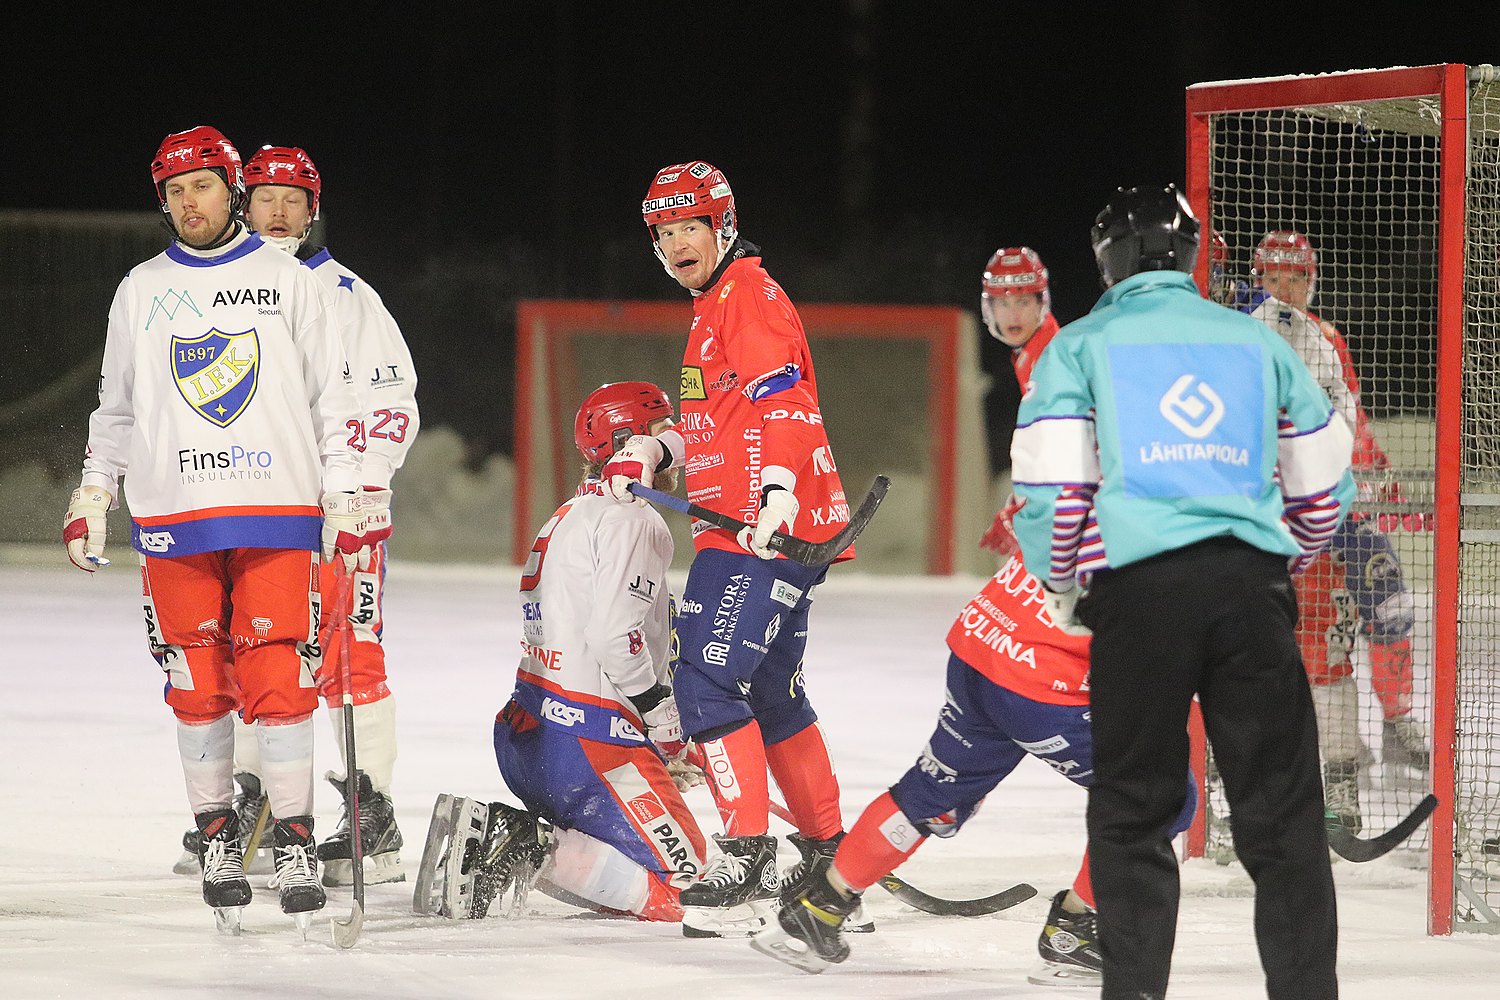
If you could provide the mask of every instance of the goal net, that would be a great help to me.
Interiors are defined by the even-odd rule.
[[[1442,802],[1430,822],[1401,848],[1395,860],[1429,868],[1429,931],[1500,930],[1500,720],[1500,246],[1500,86],[1491,67],[1442,65],[1194,85],[1187,90],[1188,186],[1194,210],[1225,241],[1225,272],[1212,293],[1242,307],[1253,307],[1259,291],[1251,260],[1263,236],[1277,230],[1304,233],[1317,255],[1312,320],[1331,343],[1342,337],[1377,456],[1357,461],[1358,498],[1341,546],[1333,546],[1326,608],[1303,596],[1301,639],[1323,679],[1347,671],[1356,690],[1354,730],[1341,741],[1335,724],[1320,731],[1325,766],[1353,756],[1364,836],[1382,833],[1403,818],[1430,788]],[[1229,840],[1222,795],[1209,762],[1198,760],[1208,779],[1205,813],[1189,840],[1189,852],[1226,858]],[[1201,287],[1210,288],[1212,254],[1203,253],[1198,268]]]
[[[976,547],[994,512],[987,467],[975,319],[955,308],[882,305],[804,304],[798,307],[816,363],[821,409],[842,481],[855,506],[879,473],[892,480],[888,499],[858,542],[856,567],[864,571],[911,573],[990,572]],[[633,301],[526,300],[518,304],[515,414],[516,478],[513,556],[520,561],[542,522],[576,487],[582,463],[573,445],[573,418],[584,396],[606,382],[642,380],[658,383],[675,401],[692,309],[688,303]],[[693,550],[685,518],[669,515],[681,568]]]

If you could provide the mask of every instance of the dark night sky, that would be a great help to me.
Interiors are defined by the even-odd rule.
[[[1182,179],[1183,89],[1189,82],[1399,65],[1500,60],[1500,7],[1386,20],[1343,4],[1335,17],[1311,5],[1245,7],[1235,15],[1184,1],[1130,6],[896,3],[853,3],[710,5],[504,3],[483,14],[429,8],[422,17],[383,18],[379,4],[311,17],[250,6],[185,8],[115,24],[81,21],[20,29],[7,46],[3,111],[8,151],[0,208],[140,209],[153,207],[146,166],[163,134],[201,123],[217,124],[247,153],[263,142],[305,145],[324,172],[326,217],[339,254],[352,262],[413,252],[417,242],[517,237],[564,245],[615,239],[640,224],[635,206],[656,167],[699,155],[724,168],[736,190],[744,232],[762,242],[836,243],[856,225],[840,203],[853,190],[858,219],[883,232],[919,215],[951,219],[993,234],[988,244],[1030,242],[1053,267],[1059,314],[1085,311],[1095,294],[1085,227],[1116,185]],[[868,140],[858,154],[840,123],[859,101],[868,101]],[[866,52],[856,52],[853,9],[867,5]],[[571,295],[600,294],[582,272],[564,279]],[[640,268],[655,268],[642,235]]]
[[[202,123],[218,125],[246,155],[265,142],[305,146],[324,173],[327,238],[337,256],[380,289],[411,341],[418,367],[454,390],[432,399],[431,416],[465,429],[478,453],[508,446],[508,397],[482,374],[510,368],[509,330],[518,296],[680,298],[652,256],[638,210],[643,191],[659,166],[701,157],[724,169],[736,192],[742,232],[766,248],[768,267],[795,298],[977,305],[977,276],[995,246],[1028,243],[1052,269],[1054,310],[1065,323],[1089,310],[1099,292],[1086,229],[1116,186],[1183,180],[1184,87],[1197,82],[1446,62],[1500,62],[1500,4],[1450,5],[1383,19],[1362,5],[1254,4],[1232,9],[1176,0],[1147,5],[895,2],[891,0],[723,5],[569,2],[384,13],[396,5],[319,6],[317,15],[255,5],[164,8],[158,16],[7,24],[0,117],[5,137],[0,208],[154,210],[148,164],[163,135]]]

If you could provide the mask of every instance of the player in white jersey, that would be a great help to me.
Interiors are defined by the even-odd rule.
[[[670,689],[671,615],[667,576],[674,545],[660,515],[647,506],[618,505],[603,495],[598,469],[634,434],[657,433],[671,425],[672,408],[663,390],[647,382],[625,382],[602,386],[585,400],[575,421],[575,440],[588,466],[576,494],[547,520],[531,549],[520,583],[524,643],[514,693],[495,720],[494,746],[501,775],[528,810],[440,796],[418,880],[417,908],[455,917],[484,915],[494,899],[531,871],[539,888],[568,901],[598,909],[632,913],[645,920],[681,920],[679,892],[704,869],[705,840],[667,768],[677,768],[684,749],[680,722]],[[435,884],[442,869],[443,898],[424,899],[422,887]],[[483,860],[470,866],[463,863],[477,849]]]
[[[310,156],[302,148],[265,145],[244,164],[247,193],[246,222],[262,239],[299,258],[331,293],[350,373],[361,399],[363,418],[348,425],[348,444],[364,453],[362,481],[368,491],[389,490],[395,470],[402,465],[419,428],[414,365],[399,327],[373,288],[333,258],[327,248],[307,243],[320,209],[322,179]],[[387,683],[383,635],[383,590],[387,553],[384,543],[374,546],[369,566],[355,571],[353,583],[351,670],[356,755],[359,765],[359,812],[366,883],[405,881],[399,854],[402,842],[390,795],[396,750],[395,704]],[[242,788],[236,802],[240,826],[248,838],[262,805],[260,759],[248,726],[236,728],[236,776]],[[326,620],[321,630],[328,638],[317,673],[319,691],[328,709],[338,746],[343,754],[343,688],[339,660],[341,634]],[[339,828],[318,847],[325,886],[352,885],[352,859],[347,804]],[[339,614],[335,580],[324,575],[322,594],[325,616]],[[327,778],[345,795],[345,774],[328,773]]]
[[[389,531],[387,495],[361,490],[361,456],[348,444],[346,422],[361,418],[357,396],[344,375],[345,362],[328,293],[305,268],[246,230],[238,218],[245,194],[240,156],[219,130],[202,126],[166,137],[152,164],[152,176],[174,241],[163,253],[135,267],[119,285],[109,315],[98,407],[91,416],[83,477],[64,518],[64,541],[71,561],[88,572],[105,565],[105,512],[116,503],[121,475],[128,481],[133,545],[140,554],[147,632],[152,652],[167,676],[165,699],[174,712],[188,797],[199,833],[204,895],[226,929],[237,929],[240,909],[251,899],[234,824],[233,712],[254,724],[274,824],[275,877],[282,907],[303,926],[325,902],[312,833],[312,721],[316,692],[309,656],[318,639],[320,553],[346,567]]]

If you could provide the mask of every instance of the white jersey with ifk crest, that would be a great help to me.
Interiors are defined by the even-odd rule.
[[[578,737],[617,744],[645,743],[639,717],[628,699],[668,680],[671,637],[670,604],[667,576],[673,553],[672,538],[659,513],[647,506],[618,504],[603,496],[598,480],[590,479],[552,515],[538,534],[524,568],[520,588],[523,623],[522,652],[513,699],[545,725],[559,727]]]
[[[420,426],[415,394],[417,379],[411,355],[399,327],[372,286],[331,256],[327,248],[319,248],[303,262],[332,294],[350,374],[366,412],[360,426],[350,428],[350,438],[364,448],[363,485],[388,488],[396,470],[400,468]]]
[[[347,421],[361,419],[360,401],[345,374],[346,362],[328,292],[298,261],[251,234],[242,234],[214,256],[196,255],[178,244],[132,269],[119,286],[110,309],[97,408],[91,416],[83,482],[117,493],[120,476],[133,521],[132,543],[143,554],[171,557],[232,548],[319,549],[322,493],[360,489],[361,455],[348,442]]]

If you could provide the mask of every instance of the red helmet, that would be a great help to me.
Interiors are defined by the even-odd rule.
[[[632,381],[606,384],[593,391],[582,403],[575,418],[575,444],[588,462],[598,464],[605,463],[630,436],[648,434],[651,423],[660,419],[673,417],[673,410],[666,394],[661,388],[649,382]]]
[[[265,145],[256,151],[244,167],[245,182],[247,190],[263,184],[290,186],[302,188],[309,193],[312,220],[318,219],[321,190],[321,175],[306,151],[299,147]]]
[[[999,339],[998,326],[991,309],[991,300],[1002,297],[1024,295],[1036,295],[1040,297],[1043,318],[1050,312],[1050,292],[1049,273],[1038,254],[1028,246],[1000,248],[992,256],[983,271],[981,293],[981,313],[993,336]]]
[[[1299,232],[1290,230],[1276,230],[1267,233],[1257,246],[1252,258],[1252,272],[1256,278],[1262,278],[1268,270],[1289,270],[1301,272],[1308,277],[1308,302],[1312,301],[1315,294],[1318,265],[1317,255],[1308,237]]]
[[[658,172],[649,187],[642,205],[643,218],[655,239],[655,225],[687,218],[708,217],[712,228],[726,244],[732,243],[737,234],[735,206],[732,191],[722,172],[703,160],[667,166]]]
[[[168,135],[162,142],[151,164],[151,172],[156,187],[161,210],[168,211],[163,185],[169,177],[201,169],[213,169],[220,173],[232,193],[232,204],[242,202],[245,188],[241,157],[231,142],[217,129],[211,126],[199,126],[185,131]]]

